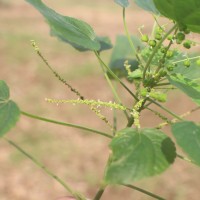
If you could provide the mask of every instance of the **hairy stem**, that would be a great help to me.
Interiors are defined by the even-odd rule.
[[[74,124],[68,123],[57,121],[50,119],[45,118],[38,116],[22,111],[21,110],[21,114],[28,117],[39,120],[44,121],[50,123],[58,124],[59,125],[71,127],[87,131],[98,134],[104,136],[108,138],[112,138],[114,137],[108,134],[97,130],[82,126]]]

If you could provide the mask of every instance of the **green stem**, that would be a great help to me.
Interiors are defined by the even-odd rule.
[[[134,54],[136,54],[136,50],[133,43],[131,39],[130,33],[129,33],[126,21],[126,10],[127,9],[123,8],[123,21],[124,27],[126,34],[128,40],[132,50]]]
[[[102,196],[105,190],[105,186],[103,187],[101,187],[98,191],[93,200],[97,200],[101,199]]]
[[[149,102],[150,101],[162,109],[166,111],[166,112],[170,114],[174,117],[181,121],[183,121],[183,119],[174,113],[172,112],[167,108],[161,105],[152,99],[148,98]]]
[[[121,106],[122,105],[123,105],[121,100],[117,93],[110,80],[106,72],[105,76],[109,85],[110,85],[110,87],[115,98]],[[127,119],[129,119],[129,118],[128,114],[126,110],[123,111]]]
[[[172,85],[169,83],[158,83],[160,84],[156,84],[155,87],[160,86]]]
[[[159,196],[147,191],[135,186],[128,184],[123,184],[123,186],[128,187],[132,189],[136,190],[143,193],[144,194],[145,194],[156,199],[161,200],[165,200],[165,199]]]
[[[138,99],[134,93],[120,80],[118,76],[114,75],[116,74],[114,73],[113,72],[104,62],[99,55],[98,52],[94,51],[95,54],[98,59],[109,73],[113,76],[113,78],[119,82],[129,93],[134,99],[138,101]]]
[[[160,70],[163,66],[164,68],[164,64],[162,63],[166,61],[165,60],[167,55],[168,50],[169,50],[173,43],[173,39],[172,41],[171,39],[167,47],[163,56],[161,60],[163,61],[163,62],[162,61],[156,70],[155,74],[157,74]],[[174,33],[174,37],[175,36],[178,30],[178,29],[177,27]]]
[[[113,135],[114,137],[117,131],[117,121],[118,123],[117,118],[117,113],[116,109],[113,109]]]
[[[28,117],[39,120],[51,123],[57,124],[59,125],[71,127],[79,129],[88,131],[94,133],[104,136],[108,138],[112,138],[114,137],[108,134],[97,130],[82,126],[74,124],[68,123],[57,121],[50,119],[45,118],[34,115],[23,111],[21,111],[21,114]]]
[[[185,161],[189,162],[193,164],[195,164],[193,161],[181,155],[177,154],[176,156],[181,159]]]
[[[132,126],[134,122],[134,118],[132,117],[130,117],[126,127],[131,127]]]
[[[174,31],[176,29],[177,25],[176,23],[164,36],[162,39],[163,40],[160,40],[156,47],[154,49],[150,57],[149,58],[149,59],[144,69],[143,76],[143,80],[145,80],[146,74],[146,72],[150,66],[151,63],[155,55],[161,46],[162,44],[168,36],[168,35]]]
[[[170,121],[169,123],[167,122],[162,123],[155,127],[158,129],[164,128],[163,127],[173,123],[177,122],[177,118],[175,118],[171,120]],[[183,118],[190,115],[194,112],[198,111],[200,108],[200,106],[199,106],[195,108],[179,116]]]
[[[182,62],[189,60],[192,60],[200,58],[200,56],[195,56],[197,57],[188,58],[181,60],[173,62],[173,64],[179,63]]]
[[[141,64],[142,64],[141,61],[141,59],[137,53],[136,48],[135,48],[129,32],[128,27],[126,21],[126,10],[127,9],[123,8],[123,21],[124,27],[126,34],[128,40],[130,45],[133,52],[133,55],[134,53],[136,57],[140,63]]]
[[[52,172],[45,166],[37,160],[31,155],[28,153],[14,142],[10,140],[5,137],[3,138],[11,145],[24,155],[24,156],[28,158],[36,165],[52,178],[62,185],[71,195],[77,199],[82,200],[86,200],[86,198],[80,196],[77,192],[73,191],[73,189],[71,189],[71,187],[66,184],[62,179],[57,176]]]
[[[107,74],[106,70],[104,69],[103,64],[99,61],[100,64],[102,68],[103,72],[108,84],[109,84],[109,85],[114,96],[115,100],[117,100],[120,105],[123,105],[121,100],[117,92],[115,87],[113,85],[110,79]],[[129,116],[126,110],[123,111],[128,121],[129,117]]]

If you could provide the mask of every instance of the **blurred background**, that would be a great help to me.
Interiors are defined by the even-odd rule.
[[[0,79],[6,81],[10,88],[11,96],[18,104],[21,110],[45,117],[71,123],[75,123],[108,132],[109,128],[86,106],[82,105],[73,106],[69,105],[56,105],[45,102],[45,98],[77,99],[77,97],[55,78],[34,51],[29,40],[35,39],[45,57],[54,68],[70,83],[89,99],[100,99],[104,101],[109,101],[113,99],[112,94],[102,74],[97,60],[92,52],[80,53],[68,45],[61,42],[49,35],[49,28],[41,15],[31,6],[23,0],[0,0],[0,64],[1,70]],[[77,190],[91,198],[95,195],[103,175],[103,169],[107,160],[109,151],[109,139],[90,133],[66,127],[58,126],[38,121],[21,116],[17,126],[8,133],[8,137],[16,142]],[[69,194],[59,184],[49,177],[15,149],[1,139],[0,144],[0,200],[52,200]],[[110,0],[93,1],[89,0],[46,0],[45,3],[60,13],[84,20],[93,27],[97,35],[110,37],[114,44],[116,34],[124,34],[122,22],[122,9]],[[136,186],[143,188],[164,197],[168,200],[200,200],[200,171],[198,167],[178,159],[164,174],[135,183]],[[130,31],[139,36],[137,28],[144,24],[144,33],[150,33],[153,22],[152,16],[132,4],[127,13],[127,21]],[[116,186],[107,188],[102,200],[147,200],[151,198],[141,193],[125,188]],[[166,105],[180,115],[196,106],[182,94],[177,92],[170,94],[169,100]],[[144,127],[156,125],[161,121],[150,112],[144,112],[142,116]],[[119,86],[120,97],[124,97],[127,105],[131,105],[131,97]],[[126,123],[123,116],[118,112],[119,118],[118,129],[123,128]],[[104,61],[109,62],[111,51],[107,51],[102,54]],[[104,114],[112,121],[112,111],[104,110]],[[196,120],[200,115],[196,113],[187,119]],[[168,127],[165,132],[170,132]]]

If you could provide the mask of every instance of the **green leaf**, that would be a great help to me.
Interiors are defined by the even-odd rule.
[[[4,81],[0,80],[0,137],[1,137],[9,131],[15,125],[19,118],[20,112],[18,107],[15,102],[14,102],[11,100],[9,100],[9,89],[7,85]]]
[[[133,71],[138,68],[138,63],[136,59],[133,59],[133,56],[135,56],[131,48],[128,40],[126,36],[122,35],[118,35],[120,36],[117,36],[115,46],[114,46],[110,61],[109,66],[114,73],[121,77],[127,76],[127,72],[125,68],[124,67],[124,63],[127,59],[128,60],[128,64],[131,65],[131,71]],[[131,38],[136,49],[138,48],[142,49],[144,46],[138,38],[134,36],[131,37]]]
[[[66,16],[63,16],[57,13],[53,10],[48,7],[40,0],[25,0],[31,4],[44,16],[48,23],[51,29],[51,35],[55,36],[64,41],[70,44],[77,49],[79,49],[96,50],[96,51],[100,49],[100,45],[98,41],[96,40],[96,36],[92,28],[86,23],[80,20]]]
[[[97,40],[100,44],[100,49],[97,51],[101,52],[102,51],[111,49],[113,46],[110,40],[110,38],[106,37],[97,37]]]
[[[199,80],[200,78],[200,66],[199,66],[193,61],[191,61],[191,66],[187,68],[188,67],[184,67],[182,63],[178,64],[178,66],[174,68],[173,73],[176,73],[181,74],[187,78],[191,80]]]
[[[200,19],[199,21],[200,15],[200,1],[198,0],[154,0],[154,2],[157,8],[160,12],[163,15],[168,18],[175,20],[178,24],[182,25],[186,25],[191,31],[200,33]]]
[[[180,122],[172,125],[172,132],[174,136],[176,139],[177,143],[189,157],[193,162],[200,166],[200,126],[195,124],[194,122],[186,121],[182,122]]]
[[[127,0],[114,0],[116,3],[123,7],[124,7],[124,8],[129,6],[129,1]]]
[[[192,100],[196,102],[199,106],[200,104],[200,84],[194,80],[191,80],[187,78],[180,74],[177,74],[173,75],[169,77],[168,78],[171,84],[175,86],[185,93],[187,95],[192,98]]]
[[[200,80],[200,66],[196,63],[197,59],[192,59],[190,60],[191,66],[189,67],[185,67],[184,65],[184,61],[180,62],[178,61],[185,60],[186,58],[185,53],[182,52],[177,49],[173,51],[173,57],[169,58],[166,63],[167,64],[176,63],[176,67],[173,68],[175,69],[171,72],[172,76],[174,74],[181,74],[185,77],[191,80]],[[198,54],[196,53],[188,53],[188,58],[193,58],[198,56]]]
[[[143,9],[154,13],[157,14],[159,14],[159,12],[156,8],[154,4],[153,0],[134,0],[137,5]]]
[[[116,184],[128,184],[134,181],[159,174],[163,172],[173,163],[176,156],[175,146],[169,137],[168,137],[162,132],[156,129],[143,129],[139,131],[136,129],[130,128],[126,128],[117,133],[116,137],[112,141],[110,144],[110,148],[112,149],[111,163],[107,168],[105,176],[105,181],[109,183]]]

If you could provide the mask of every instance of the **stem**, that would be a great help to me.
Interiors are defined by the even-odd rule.
[[[103,71],[105,77],[109,85],[114,96],[115,100],[117,100],[120,105],[123,105],[121,100],[116,90],[116,87],[114,87],[110,79],[107,74],[105,68],[104,70],[103,64],[99,61]],[[129,117],[128,114],[126,110],[123,111],[128,121]]]
[[[178,121],[177,118],[175,118],[171,120],[170,123],[166,122],[160,124],[155,128],[160,129],[163,127],[168,125],[172,123],[176,123],[174,122]],[[181,115],[182,118],[187,116],[200,109],[200,106],[199,106],[195,108],[190,111],[187,112]]]
[[[98,191],[93,200],[97,200],[101,199],[102,196],[105,190],[105,186],[103,187],[101,187]]]
[[[117,93],[110,80],[106,72],[105,76],[109,85],[110,85],[110,87],[115,98],[121,106],[122,105],[123,105],[121,100]],[[127,119],[129,119],[129,118],[128,114],[126,110],[123,111]]]
[[[97,130],[82,126],[74,124],[68,123],[57,121],[54,120],[41,117],[31,114],[27,113],[23,111],[21,111],[21,114],[28,117],[39,120],[51,123],[57,124],[59,125],[71,127],[79,129],[88,131],[94,133],[104,136],[108,138],[112,138],[114,137],[108,134]]]
[[[152,99],[148,98],[150,99],[147,99],[162,109],[166,111],[166,112],[170,114],[177,119],[181,121],[183,121],[183,119],[174,113],[172,112],[167,108],[161,105]]]
[[[160,84],[156,84],[155,87],[160,86],[172,85],[169,83],[158,83]]]
[[[136,48],[135,48],[129,32],[128,27],[126,21],[126,10],[127,9],[123,8],[123,21],[124,27],[126,34],[128,40],[132,50],[136,57],[140,63],[141,64],[142,64],[141,61],[141,59],[137,53]]]
[[[123,186],[128,187],[130,188],[138,191],[149,196],[159,200],[165,200],[165,199],[159,196],[147,191],[135,186],[128,184],[123,184]]]
[[[134,118],[132,117],[131,116],[128,122],[126,127],[131,127],[132,126],[134,122]]]
[[[167,55],[168,50],[169,50],[173,43],[173,40],[170,40],[170,41],[163,56],[162,59],[164,61],[164,63]],[[157,69],[156,68],[156,72],[154,73],[158,73],[160,69],[165,65],[161,62]],[[177,27],[174,33],[174,37],[175,36],[178,30],[178,29]]]
[[[189,162],[193,164],[195,164],[193,161],[179,154],[176,155],[176,156],[181,159],[185,161]]]
[[[99,55],[98,52],[94,51],[95,54],[98,59],[109,73],[113,76],[113,78],[119,82],[129,93],[134,99],[138,101],[139,100],[133,92],[120,80],[118,76],[116,76],[113,72],[104,62]]]
[[[131,39],[130,33],[129,33],[126,21],[126,10],[127,9],[123,8],[123,21],[124,27],[126,34],[128,40],[134,54],[136,54],[136,50],[133,43]]]
[[[113,135],[114,137],[117,131],[117,114],[115,109],[113,109]]]
[[[162,44],[171,32],[172,32],[176,29],[177,25],[176,23],[164,36],[162,39],[163,40],[160,40],[156,47],[154,49],[150,57],[149,58],[149,59],[144,69],[143,76],[143,80],[145,79],[146,73],[146,72],[150,66],[151,63],[155,55],[161,46]]]
[[[62,185],[72,196],[80,200],[86,200],[86,198],[82,197],[77,193],[71,189],[71,187],[66,184],[62,179],[57,176],[52,172],[45,166],[37,160],[31,155],[28,153],[23,149],[17,145],[17,144],[10,140],[5,137],[3,138],[11,145],[24,155],[26,157],[29,159],[36,165],[52,178]]]
[[[181,60],[173,62],[173,64],[174,64],[186,61],[187,60],[192,60],[200,58],[200,56],[195,56],[197,57],[188,58]]]

